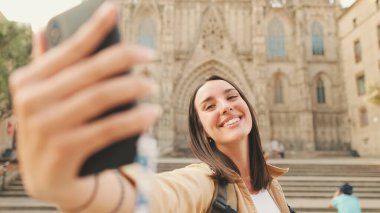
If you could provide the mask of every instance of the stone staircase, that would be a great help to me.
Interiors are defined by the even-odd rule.
[[[300,213],[332,213],[337,211],[326,208],[335,190],[344,182],[350,182],[354,187],[354,192],[360,199],[361,205],[364,213],[380,213],[380,159],[341,158],[335,159],[296,159],[270,160],[269,163],[281,167],[290,168],[289,173],[279,179],[287,198],[288,203]],[[6,186],[6,190],[0,192],[0,212],[8,213],[54,213],[58,212],[54,206],[50,204],[32,199],[27,197],[22,186],[20,178],[17,178]],[[158,171],[161,172],[183,167],[189,164],[199,162],[198,160],[194,159],[165,158],[159,160]]]
[[[3,191],[0,191],[0,213],[11,213],[59,213],[56,209],[52,204],[33,199],[27,196],[24,190],[20,177],[19,176],[7,185]]]

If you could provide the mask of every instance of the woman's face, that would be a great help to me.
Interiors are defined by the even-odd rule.
[[[246,140],[252,128],[252,120],[250,111],[246,103],[235,88],[227,82],[223,80],[214,80],[206,82],[202,87],[200,87],[195,97],[195,107],[203,127],[206,132],[207,136],[212,138],[218,145],[228,144],[233,142]]]

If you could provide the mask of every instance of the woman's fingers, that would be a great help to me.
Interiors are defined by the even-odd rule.
[[[46,52],[47,48],[45,43],[45,39],[44,35],[42,31],[39,31],[33,35],[33,42],[32,57],[34,60],[38,58],[45,52]]]
[[[127,111],[115,114],[100,120],[98,120],[89,124],[65,133],[64,135],[58,135],[59,139],[53,140],[56,144],[50,144],[59,149],[61,154],[66,156],[75,151],[73,150],[81,150],[77,154],[82,157],[82,161],[90,155],[106,147],[114,142],[143,132],[157,120],[161,114],[161,107],[154,105],[139,105]]]
[[[17,88],[21,86],[29,85],[35,82],[48,78],[72,64],[75,63],[91,53],[106,36],[114,26],[116,23],[117,15],[116,6],[112,3],[106,1],[95,13],[72,37],[65,41],[63,43],[42,56],[29,65],[29,72],[25,72],[21,75],[17,75],[13,80],[13,87]]]
[[[58,104],[54,104],[49,108],[40,113],[33,118],[36,122],[44,124],[40,127],[50,132],[55,132],[69,129],[85,123],[108,110],[116,107],[144,97],[150,94],[154,91],[156,86],[152,81],[137,75],[126,76],[107,80],[108,81],[101,82],[79,92],[73,96]]]
[[[89,86],[100,81],[118,74],[122,75],[126,70],[136,64],[147,62],[153,59],[153,52],[146,48],[134,46],[121,45],[117,45],[100,52],[94,56],[63,71],[51,78],[30,87],[24,91],[29,98],[33,100],[26,109],[28,114],[32,113],[40,108],[55,102],[58,100],[68,97]]]

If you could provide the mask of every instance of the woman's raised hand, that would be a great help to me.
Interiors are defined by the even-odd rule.
[[[11,78],[11,87],[13,98],[14,110],[18,123],[17,152],[22,176],[27,192],[34,197],[54,202],[60,203],[78,190],[92,184],[89,178],[79,178],[77,175],[81,165],[87,157],[118,139],[127,137],[143,131],[158,119],[160,112],[160,107],[152,105],[139,105],[133,109],[91,122],[87,121],[110,108],[141,98],[153,92],[155,85],[151,80],[135,75],[125,75],[115,78],[109,78],[139,63],[149,62],[153,57],[153,52],[145,48],[123,44],[114,45],[94,55],[88,56],[104,38],[116,23],[117,17],[116,7],[111,3],[104,3],[93,16],[74,36],[53,49],[46,51],[42,34],[37,35],[34,40],[33,60],[30,64],[15,71]]]

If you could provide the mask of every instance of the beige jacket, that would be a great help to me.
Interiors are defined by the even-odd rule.
[[[214,194],[215,186],[214,182],[210,177],[212,171],[209,166],[203,163],[193,164],[183,168],[158,174],[151,174],[152,188],[149,198],[150,206],[150,212],[155,213],[206,213],[211,206],[214,199]],[[268,191],[282,213],[289,213],[286,201],[281,187],[276,178],[286,173],[289,169],[282,169],[268,164],[269,171],[274,178]],[[234,188],[237,196],[237,209],[239,213],[257,213],[248,189],[242,180],[234,184]],[[122,171],[128,179],[138,184],[138,181],[142,179],[137,177],[137,173],[138,167],[135,165],[123,167]]]

